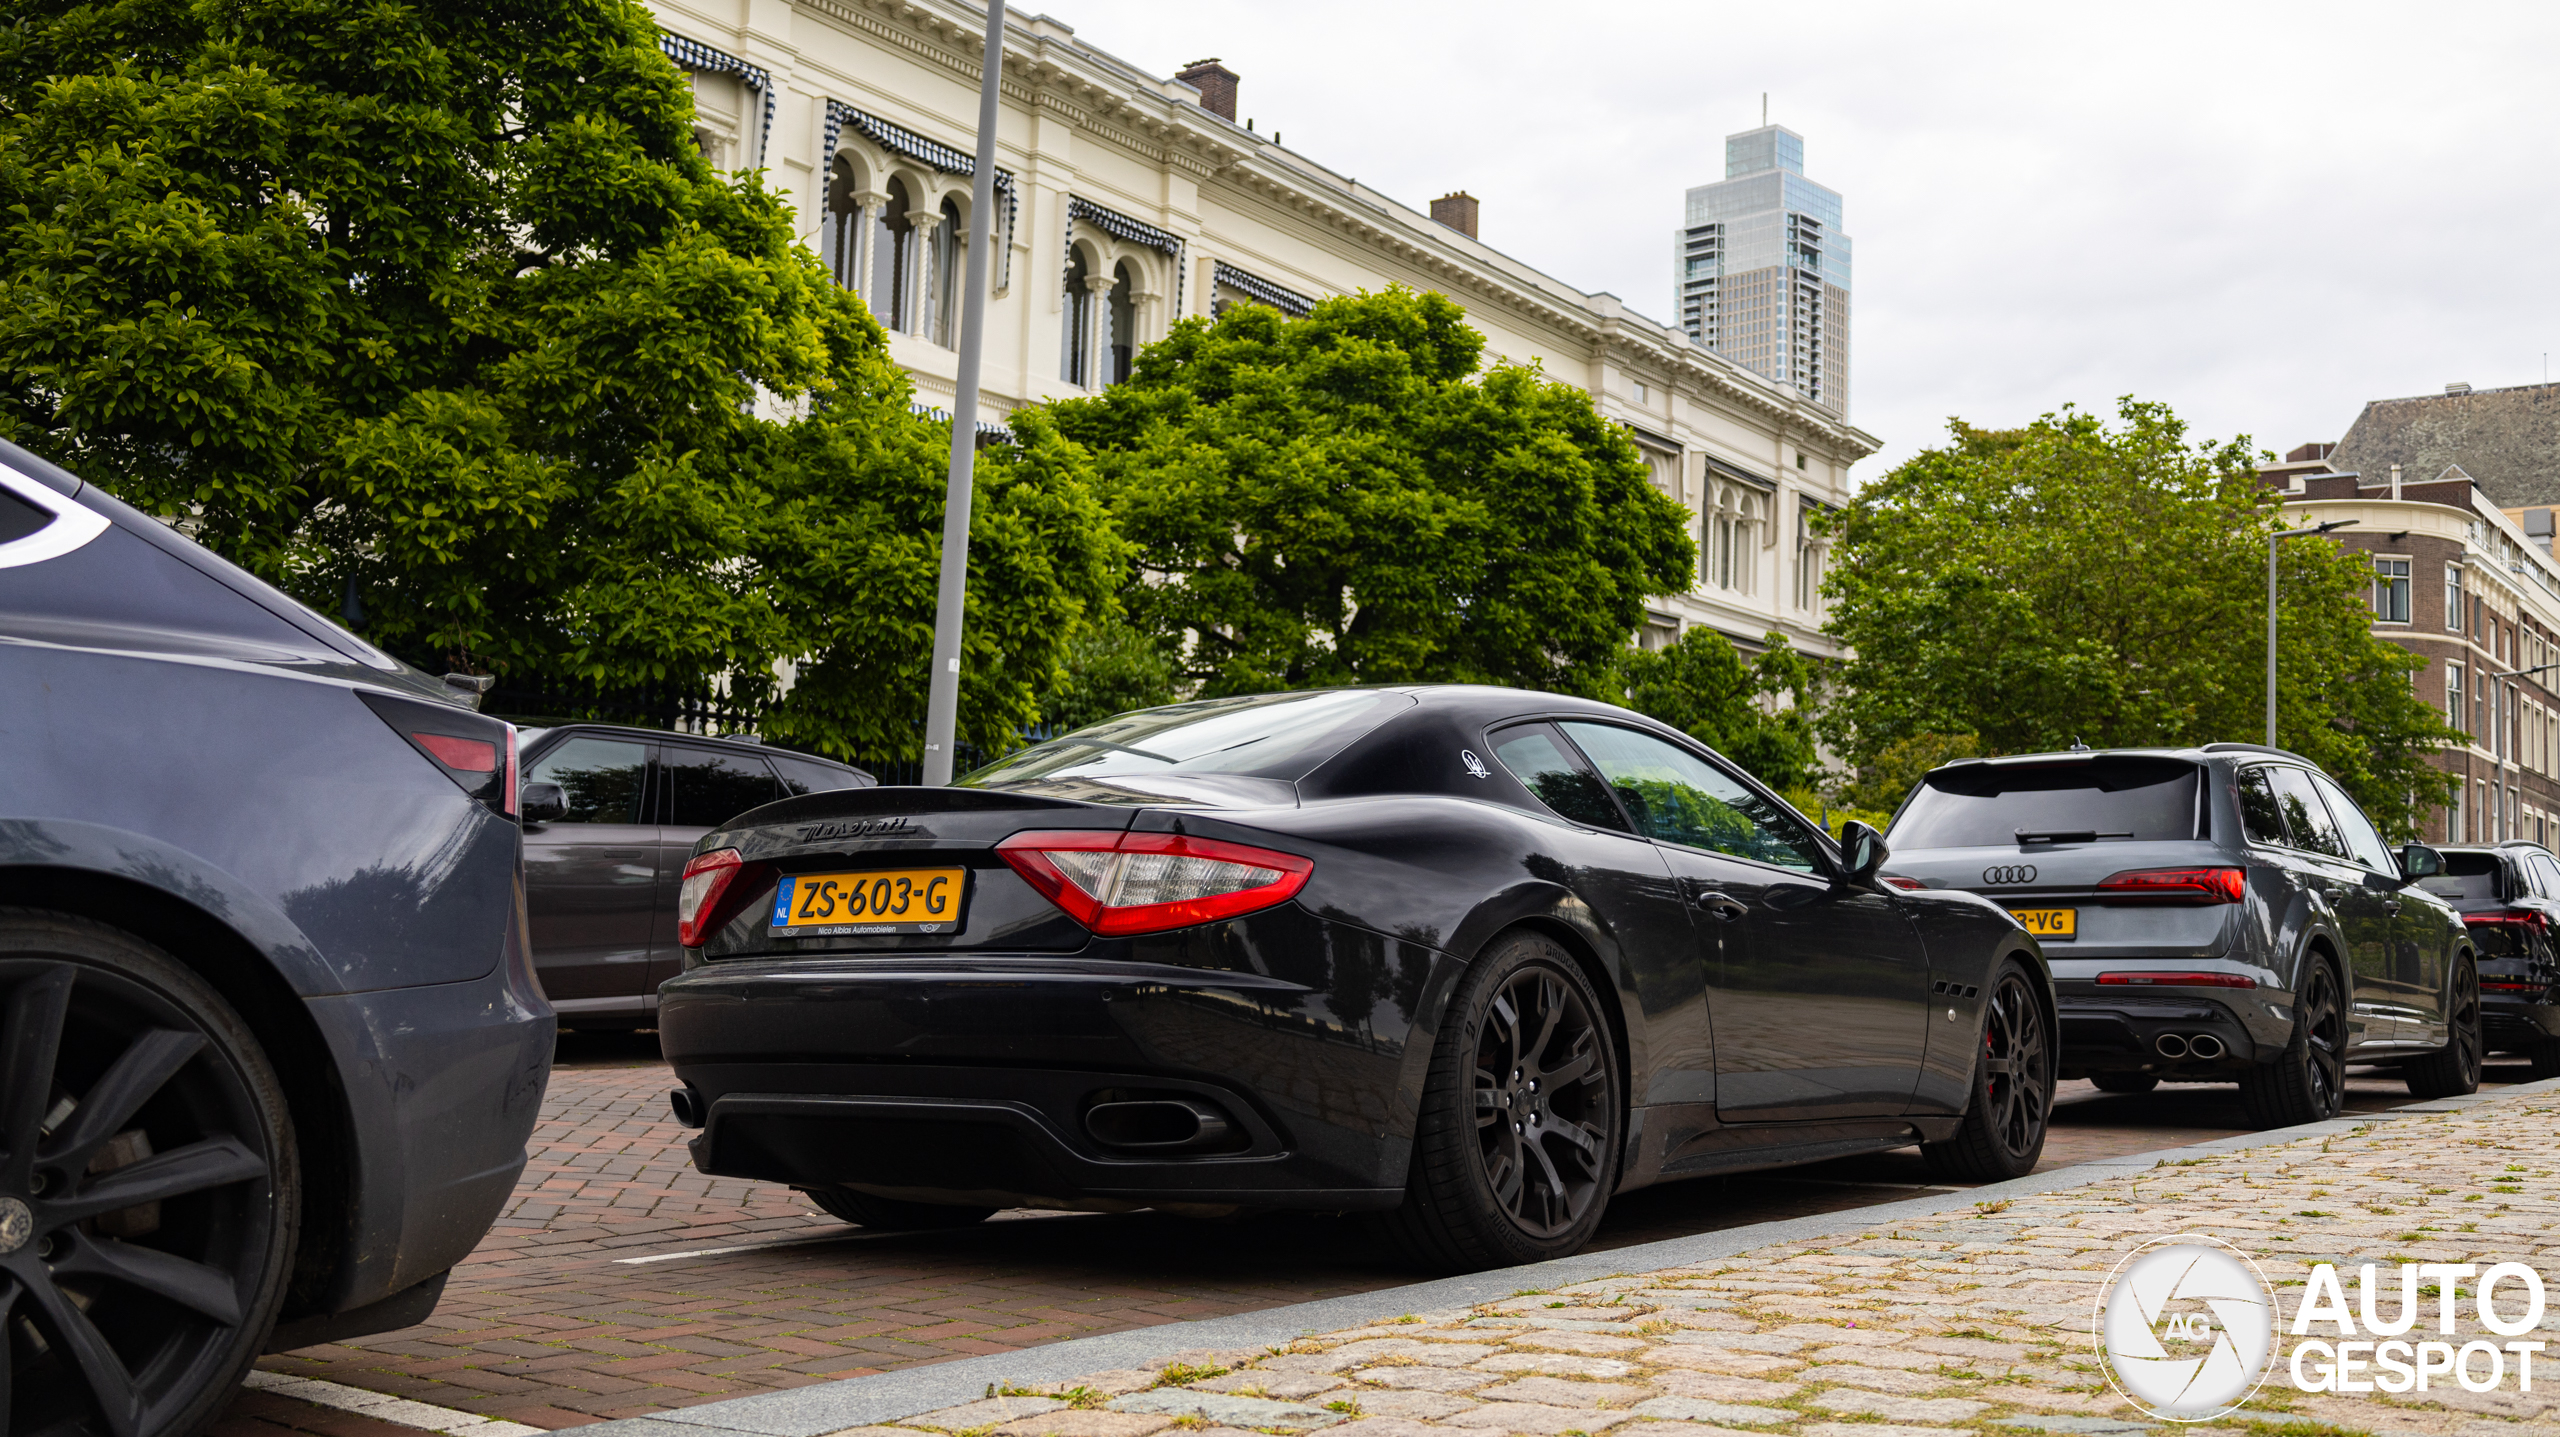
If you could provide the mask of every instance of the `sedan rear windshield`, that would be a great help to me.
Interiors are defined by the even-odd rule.
[[[1128,713],[1008,756],[957,781],[962,786],[988,788],[1032,781],[1160,774],[1215,774],[1297,781],[1413,699],[1388,691],[1338,689],[1205,700]]]
[[[2014,846],[2023,842],[2085,842],[2183,840],[2201,837],[2198,767],[2175,759],[2107,757],[2066,763],[1966,765],[1933,773],[1923,780],[1890,829],[1889,844],[1896,849]]]

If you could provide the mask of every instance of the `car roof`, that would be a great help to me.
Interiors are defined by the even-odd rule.
[[[555,734],[575,733],[620,736],[646,740],[671,740],[687,744],[774,755],[860,773],[867,771],[838,760],[804,752],[767,745],[759,739],[694,734],[596,722],[579,721],[547,726],[524,725],[546,739]]]
[[[2021,766],[2086,761],[2117,757],[2163,758],[2199,762],[2238,755],[2254,755],[2285,760],[2317,770],[2318,764],[2294,752],[2256,744],[2218,742],[2199,746],[2123,747],[2089,748],[1955,759],[1939,766],[1939,770],[1968,766]]]

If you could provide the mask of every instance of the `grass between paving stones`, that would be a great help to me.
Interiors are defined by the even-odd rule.
[[[1244,1354],[1188,1354],[1153,1371],[1154,1388],[1182,1388],[1223,1376],[1225,1394],[1303,1403],[1346,1421],[1392,1421],[1460,1437],[1491,1437],[1451,1402],[1521,1401],[1547,1408],[1523,1429],[1572,1437],[1632,1431],[1604,1423],[1663,1395],[1765,1410],[1754,1431],[1785,1437],[1808,1424],[1910,1426],[2018,1437],[2035,1429],[2003,1426],[2002,1418],[2085,1417],[2144,1422],[2109,1384],[2092,1347],[2088,1317],[2105,1276],[2138,1243],[2180,1232],[2210,1233],[2269,1258],[2278,1286],[2298,1290],[2308,1265],[2268,1246],[2297,1236],[2322,1252],[2367,1250],[2383,1241],[2427,1244],[2427,1260],[2560,1262],[2560,1197],[2519,1196],[2525,1212],[2469,1210],[2468,1242],[2435,1220],[2466,1210],[2442,1180],[2446,1155],[2468,1145],[2560,1155],[2560,1104],[2521,1101],[2359,1129],[2358,1134],[2184,1162],[2167,1182],[2155,1172],[1872,1229],[1782,1243],[1718,1262],[1522,1292],[1465,1311],[1400,1317]],[[2541,1394],[2500,1404],[2450,1395],[2345,1398],[2297,1393],[2278,1375],[2241,1411],[2202,1428],[2236,1437],[2360,1437],[2372,1429],[2560,1431],[2560,1412],[2540,1408]],[[1454,1374],[1390,1384],[1373,1378],[1420,1367]],[[1172,1425],[1190,1431],[1218,1425],[1192,1413]],[[1339,1350],[1392,1337],[1392,1350]],[[1079,1407],[1078,1388],[1045,1392]],[[1528,1390],[1487,1398],[1486,1390],[1516,1384]],[[2413,1217],[2385,1232],[2375,1217]],[[1117,1392],[1140,1374],[1112,1374]],[[1237,1381],[1264,1371],[1268,1386]],[[2308,1205],[2338,1193],[2332,1210]]]

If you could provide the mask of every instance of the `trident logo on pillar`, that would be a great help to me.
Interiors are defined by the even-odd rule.
[[[2143,1244],[2118,1265],[2102,1292],[2094,1326],[2100,1355],[2114,1387],[2147,1415],[2166,1421],[2203,1422],[2239,1407],[2263,1382],[2269,1370],[2276,1320],[2272,1289],[2252,1262],[2231,1245],[2206,1235],[2179,1235]]]

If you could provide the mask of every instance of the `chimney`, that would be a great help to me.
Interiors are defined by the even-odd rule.
[[[1194,86],[1200,91],[1202,108],[1232,122],[1236,120],[1238,75],[1222,65],[1216,56],[1192,62],[1179,71],[1174,78]]]
[[[1430,216],[1433,220],[1460,231],[1471,238],[1478,238],[1479,203],[1475,197],[1462,190],[1434,199],[1430,205]]]
[[[2301,444],[2285,455],[2285,463],[2297,463],[2327,460],[2336,447],[2334,443],[2315,443]]]
[[[2473,387],[2467,382],[2461,381],[2447,382],[2443,391],[2448,395],[2468,395]]]

